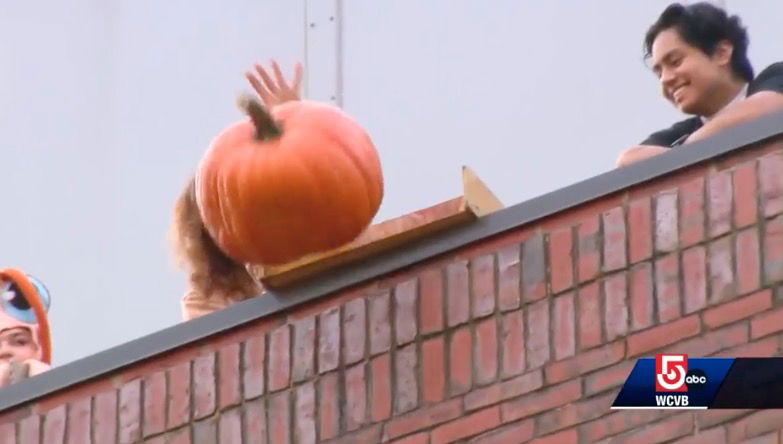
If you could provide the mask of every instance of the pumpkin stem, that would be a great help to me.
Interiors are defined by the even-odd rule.
[[[251,119],[256,129],[256,140],[271,140],[280,136],[282,131],[262,104],[255,98],[247,94],[241,94],[238,99],[238,105]]]

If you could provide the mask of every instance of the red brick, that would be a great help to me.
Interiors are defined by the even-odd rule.
[[[653,290],[652,266],[649,262],[645,262],[635,265],[630,272],[630,331],[637,331],[652,326],[654,310]]]
[[[549,235],[549,258],[551,289],[555,294],[563,291],[572,287],[574,279],[573,272],[573,246],[572,231],[570,227],[557,229]]]
[[[472,340],[470,331],[467,327],[463,327],[453,332],[450,343],[449,356],[450,354],[449,382],[449,395],[455,395],[462,394],[470,390],[472,383]]]
[[[265,391],[264,375],[265,359],[265,336],[259,334],[251,337],[246,340],[244,344],[243,357],[243,369],[242,373],[244,397],[246,399],[252,399],[262,395]],[[171,377],[175,376],[172,372]]]
[[[343,307],[344,351],[343,349],[345,365],[351,365],[363,359],[365,355],[366,339],[366,329],[367,325],[365,311],[366,311],[364,298],[358,298],[347,302]]]
[[[626,277],[625,273],[618,273],[608,277],[604,280],[605,306],[604,318],[606,330],[607,340],[611,341],[619,337],[625,336],[628,330],[628,311],[626,299],[627,291]]]
[[[48,444],[65,443],[66,415],[66,405],[61,405],[45,413],[43,424],[43,443]],[[0,433],[0,443],[5,444],[16,444],[15,434],[16,435],[14,423],[7,423],[8,431],[0,429],[3,433]]]
[[[295,393],[294,438],[296,443],[316,443],[316,401],[315,388],[313,382],[309,382],[298,386]]]
[[[161,371],[152,374],[144,378],[143,417],[143,436],[145,437],[164,432],[166,425],[166,403],[165,401],[167,390],[165,373]],[[70,442],[89,442],[89,438],[83,441],[78,440]],[[73,413],[72,409],[69,415],[69,423]],[[86,416],[89,423],[89,407]]]
[[[501,328],[502,351],[501,358],[502,356],[501,378],[505,378],[521,374],[525,368],[525,348],[524,319],[522,310],[518,310],[507,314],[503,316]]]
[[[487,387],[471,391],[464,397],[465,409],[468,411],[481,408],[537,390],[543,386],[543,378],[541,370],[535,370],[516,377]]]
[[[461,415],[461,400],[457,398],[434,405],[403,415],[397,417],[387,422],[384,428],[383,439],[384,442],[411,433],[440,424],[458,417]]]
[[[389,305],[390,299],[389,294],[385,292],[374,296],[369,299],[369,318],[370,340],[370,353],[373,355],[389,351],[391,343],[391,337],[390,310]]]
[[[554,317],[554,354],[557,361],[574,355],[576,347],[575,317],[574,298],[573,293],[569,293],[560,296],[554,299],[553,315]]]
[[[761,314],[752,319],[751,324],[751,338],[754,339],[778,332],[783,330],[783,309],[777,309],[777,310]]]
[[[394,363],[395,389],[395,413],[404,413],[418,407],[418,398],[417,357],[416,344],[411,344],[397,350]]]
[[[576,429],[569,429],[554,434],[541,437],[530,442],[533,444],[561,444],[578,443],[578,434]]]
[[[193,376],[194,419],[200,419],[210,415],[215,411],[216,405],[215,357],[215,353],[211,353],[196,358],[193,365]]]
[[[221,413],[218,425],[218,435],[220,443],[238,443],[242,442],[242,428],[240,412],[239,408],[234,408]]]
[[[575,401],[581,397],[582,393],[580,380],[573,380],[567,382],[549,387],[513,400],[507,401],[502,404],[502,412],[503,422],[508,422],[534,415]]]
[[[319,427],[321,439],[327,439],[336,437],[340,431],[340,400],[337,377],[336,373],[330,373],[321,376],[319,380],[319,406],[318,410],[320,422]]]
[[[718,444],[722,444],[726,443],[726,431],[722,426],[705,430],[697,430],[694,435],[684,437],[675,441],[676,444],[698,444],[703,443]]]
[[[345,380],[346,404],[345,403],[346,426],[348,431],[359,429],[362,425],[366,423],[367,413],[367,404],[366,369],[364,363],[359,363],[347,369],[344,374]]]
[[[766,224],[764,238],[764,279],[765,283],[769,284],[783,279],[783,216],[778,216]]]
[[[135,379],[126,383],[120,388],[119,399],[119,442],[124,444],[135,442],[141,438],[141,379]]]
[[[539,435],[546,435],[605,415],[609,410],[616,396],[613,392],[600,396],[581,400],[550,411],[542,414],[537,419],[537,429],[536,433]]]
[[[498,251],[498,306],[501,311],[513,310],[520,307],[521,285],[521,274],[520,265],[521,259],[520,246],[517,244],[513,244],[504,247]]]
[[[772,294],[771,290],[767,289],[760,292],[720,305],[705,312],[703,318],[705,325],[710,328],[715,328],[753,315],[766,310],[772,307]]]
[[[471,262],[472,305],[472,316],[475,318],[486,316],[494,312],[495,308],[495,270],[494,255],[483,255],[472,259]]]
[[[373,422],[379,422],[390,417],[391,413],[391,366],[389,353],[375,357],[371,362],[371,417]]]
[[[748,327],[746,323],[741,323],[714,330],[709,330],[706,334],[673,344],[663,350],[667,353],[685,353],[700,356],[707,356],[731,347],[748,342]]]
[[[212,417],[195,423],[193,426],[193,444],[211,444],[217,442],[217,431],[216,418]]]
[[[292,322],[293,334],[293,345],[291,377],[293,382],[300,382],[309,379],[315,374],[314,367],[314,358],[316,327],[315,318],[311,316]],[[363,301],[363,299],[357,299],[354,301]]]
[[[680,206],[679,210],[680,218],[680,242],[682,247],[688,247],[700,242],[704,239],[705,227],[704,200],[704,177],[698,177],[682,185],[680,189]]]
[[[540,367],[550,360],[550,312],[550,299],[545,299],[528,305],[526,324],[528,328],[527,333],[526,353],[528,368],[530,369]]]
[[[761,410],[750,414],[728,426],[728,442],[737,442],[741,440],[758,437],[773,431],[778,431],[783,423],[783,410]]]
[[[290,325],[284,325],[272,331],[269,337],[270,344],[269,349],[269,366],[268,370],[269,380],[269,391],[277,391],[282,389],[288,387],[290,379]]]
[[[602,342],[602,323],[601,308],[599,296],[599,284],[595,282],[582,287],[578,291],[578,301],[577,305],[579,309],[578,324],[579,334],[578,338],[581,350],[588,349],[601,344]]]
[[[667,418],[650,426],[630,432],[620,437],[613,439],[614,442],[623,443],[641,443],[664,442],[693,433],[694,429],[694,421],[691,414],[682,414],[682,413]]]
[[[499,443],[526,442],[533,438],[534,430],[534,421],[531,419],[520,421],[504,426],[483,434],[470,441],[473,444],[488,444]]]
[[[469,276],[466,261],[458,261],[447,265],[446,269],[447,283],[447,318],[448,326],[452,327],[467,322],[470,314],[469,291]]]
[[[737,290],[739,294],[746,294],[756,290],[761,286],[760,277],[760,252],[758,228],[751,228],[740,232],[736,235],[737,273]]]
[[[706,249],[702,246],[697,246],[684,251],[682,255],[682,264],[684,299],[684,313],[689,314],[703,309],[707,303],[706,274]]]
[[[625,268],[627,263],[626,252],[626,228],[622,206],[603,213],[604,241],[603,251],[604,255],[603,270],[607,272]]]
[[[443,287],[443,281],[441,269],[435,268],[424,271],[419,278],[419,319],[421,334],[427,334],[437,332],[442,330],[444,326]]]
[[[759,181],[761,189],[761,198],[764,215],[767,217],[773,216],[783,212],[783,156],[780,152],[764,156],[759,159]]]
[[[700,330],[699,316],[695,314],[690,316],[640,332],[634,334],[628,337],[627,342],[627,357],[633,357],[674,343],[695,335],[699,334]]]
[[[269,430],[270,442],[275,443],[279,443],[290,442],[291,438],[290,392],[287,390],[270,395],[269,400]]]
[[[429,432],[422,432],[399,439],[391,442],[393,444],[429,444],[429,440],[430,436]]]
[[[5,444],[16,444],[16,424],[13,422],[7,422],[0,425],[0,439],[3,439],[0,443]]]
[[[40,425],[41,421],[39,415],[32,415],[23,419],[19,422],[17,443],[21,444],[34,443],[38,443],[40,438]]]
[[[439,426],[432,431],[431,440],[431,444],[449,443],[472,436],[497,427],[500,423],[500,409],[495,406],[468,415]]]
[[[585,442],[595,442],[608,436],[613,435],[635,428],[639,428],[663,416],[665,412],[658,410],[625,410],[610,414],[582,425],[578,428],[581,440]]]
[[[709,270],[711,292],[709,298],[711,304],[719,303],[726,300],[733,298],[735,293],[735,282],[732,261],[732,245],[728,236],[711,242],[708,249],[709,261]]]
[[[94,415],[92,428],[95,440],[95,444],[110,444],[115,442],[117,434],[117,416],[118,412],[117,407],[117,392],[114,390],[97,394],[94,399]],[[171,414],[169,416],[169,424],[174,422]],[[171,401],[169,401],[169,408],[171,412]],[[187,380],[189,383],[189,372]]]
[[[538,234],[524,241],[522,252],[522,296],[525,302],[530,302],[538,300],[546,296],[546,252],[544,244],[544,235]]]
[[[497,378],[498,364],[498,355],[497,324],[494,317],[482,321],[476,324],[475,330],[476,334],[474,355],[475,381],[477,385],[484,385],[493,381]]]
[[[377,443],[381,442],[381,437],[382,429],[381,425],[373,425],[358,431],[343,435],[337,440],[333,441],[329,441],[329,444],[354,444]]]
[[[422,349],[421,353],[422,359],[422,393],[424,403],[433,403],[438,402],[444,399],[445,391],[445,345],[443,336],[437,336],[422,342]]]
[[[778,355],[779,351],[779,342],[778,338],[773,336],[760,340],[739,345],[723,351],[717,354],[718,356],[735,357],[766,357]]]
[[[241,400],[240,389],[240,343],[234,343],[222,347],[218,353],[219,367],[219,376],[220,380],[219,387],[219,404],[221,409],[238,404]]]
[[[318,352],[318,363],[319,373],[324,373],[335,369],[339,366],[340,343],[341,339],[340,328],[340,311],[339,307],[335,307],[319,315]]]
[[[417,281],[414,279],[410,279],[397,285],[394,292],[395,302],[395,321],[396,341],[397,345],[403,345],[412,342],[415,338],[417,334],[416,314],[417,310]]]
[[[656,251],[661,252],[669,252],[674,251],[677,247],[679,237],[678,224],[678,200],[676,190],[659,194],[656,198],[655,225],[655,243]]]
[[[597,216],[591,216],[582,221],[579,225],[578,230],[578,252],[577,273],[580,284],[597,277],[600,267],[600,244],[599,240],[600,222]]]
[[[86,443],[90,442],[91,432],[91,398],[87,397],[70,403],[68,410],[67,442],[72,443],[77,443],[81,442]],[[159,420],[152,419],[155,422],[159,422],[162,431],[165,424],[165,390],[160,396],[158,402],[160,405],[159,411],[161,415]],[[159,372],[164,382],[165,382],[165,375]]]
[[[636,362],[635,360],[624,360],[615,365],[590,374],[585,377],[585,396],[591,396],[595,394],[621,386],[626,380],[630,374]]]
[[[716,410],[705,410],[694,412],[695,419],[699,429],[702,430],[721,424],[728,422],[735,422],[739,417],[748,415],[751,411],[750,410],[732,409],[718,409]]]
[[[264,402],[264,398],[259,398],[253,401],[247,402],[243,405],[243,415],[246,440],[246,444],[267,444],[267,432],[266,409]]]
[[[658,306],[658,314],[659,322],[665,323],[681,317],[679,286],[680,282],[678,257],[676,253],[673,253],[660,258],[655,261],[656,298]]]
[[[756,160],[737,166],[734,172],[733,181],[735,200],[735,208],[734,219],[736,227],[742,227],[756,223],[758,213],[757,206],[758,191],[756,171]]]
[[[625,344],[621,341],[620,341],[582,353],[570,359],[549,364],[545,369],[546,380],[548,384],[553,384],[571,379],[615,363],[623,359],[625,352]]]
[[[648,196],[631,202],[628,209],[628,220],[629,254],[631,263],[635,263],[649,258],[652,253],[652,223],[651,200]]]
[[[709,176],[707,181],[708,191],[708,196],[709,232],[711,237],[716,237],[726,233],[731,229],[732,215],[732,199],[733,195],[731,173],[728,169],[716,174]]]

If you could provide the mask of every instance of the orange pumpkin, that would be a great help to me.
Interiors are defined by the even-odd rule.
[[[291,101],[272,108],[270,113],[253,98],[242,96],[239,103],[251,119],[231,125],[214,139],[202,159],[196,175],[195,193],[201,215],[207,230],[224,253],[237,262],[265,265],[278,265],[300,258],[305,255],[339,247],[357,238],[369,225],[379,209],[383,196],[383,177],[378,154],[368,134],[357,122],[341,110],[328,104],[311,101]]]

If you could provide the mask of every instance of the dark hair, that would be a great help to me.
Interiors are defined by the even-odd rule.
[[[679,3],[672,4],[663,11],[656,22],[647,31],[644,42],[645,58],[650,58],[653,43],[660,32],[674,27],[682,39],[687,43],[698,48],[706,54],[710,56],[714,55],[718,44],[723,41],[729,41],[733,47],[731,62],[731,69],[737,76],[749,82],[754,78],[753,68],[747,56],[747,49],[749,42],[748,34],[739,17],[735,15],[730,16],[722,9],[706,2],[700,2],[686,6]]]

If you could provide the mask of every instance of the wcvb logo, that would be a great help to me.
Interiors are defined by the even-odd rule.
[[[686,377],[688,373],[688,361],[687,354],[658,354],[656,357],[656,392],[685,392],[689,389],[686,384]]]

